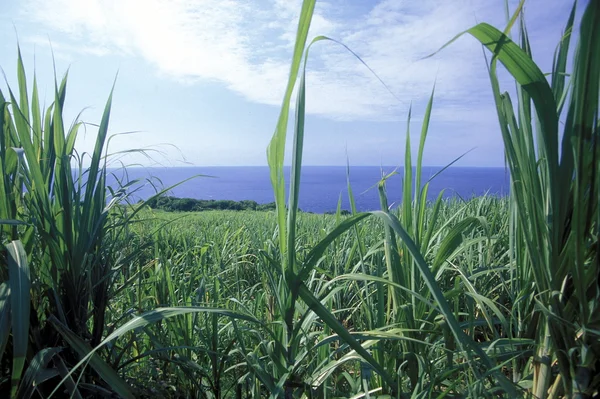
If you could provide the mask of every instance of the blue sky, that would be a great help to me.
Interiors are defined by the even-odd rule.
[[[117,71],[110,134],[134,131],[139,133],[117,136],[110,142],[110,153],[139,148],[149,149],[150,159],[137,154],[123,159],[128,164],[175,166],[266,165],[266,148],[274,129],[287,77],[301,0],[3,0],[0,7],[0,63],[10,83],[14,84],[17,36],[30,78],[35,68],[48,102],[53,89],[51,43],[59,76],[69,69],[66,113],[72,120],[83,108],[82,121],[97,123]],[[401,165],[403,160],[407,113],[412,102],[413,110],[412,134],[416,143],[425,104],[436,81],[434,107],[424,161],[426,165],[444,165],[473,148],[458,164],[465,166],[503,166],[503,149],[481,46],[470,36],[465,36],[434,57],[422,60],[458,33],[483,20],[502,28],[505,21],[504,0],[332,0],[318,1],[309,37],[323,34],[342,41],[362,57],[393,91],[393,97],[358,60],[340,47],[324,41],[316,45],[309,61],[307,84],[307,120],[304,159],[306,165],[344,165],[347,153],[352,165]],[[566,0],[526,0],[525,13],[535,58],[544,72],[550,71],[552,56],[573,2]],[[90,126],[77,143],[79,151],[91,151],[96,134]],[[510,90],[513,84],[503,75],[504,88]]]

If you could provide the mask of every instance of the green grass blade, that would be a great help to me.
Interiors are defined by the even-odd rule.
[[[368,217],[369,217],[369,213],[359,213],[345,219],[338,225],[310,251],[303,263],[303,267],[298,274],[298,281],[303,282],[308,278],[308,276],[321,258],[326,250],[333,241],[358,223]]]
[[[450,229],[440,244],[432,265],[432,271],[435,272],[444,263],[448,256],[458,249],[463,243],[463,235],[467,233],[475,227],[481,225],[480,219],[476,217],[468,217],[461,220]]]
[[[17,396],[24,399],[32,397],[36,384],[40,384],[40,377],[44,371],[47,371],[46,367],[50,360],[57,354],[61,352],[64,348],[56,347],[51,347],[49,348],[45,348],[39,351],[31,360],[21,382]]]
[[[561,107],[560,106],[566,87],[566,71],[568,60],[569,50],[577,5],[577,1],[573,1],[573,6],[559,44],[554,56],[551,81],[551,86],[555,96],[555,100],[559,105],[558,114],[560,114]]]
[[[34,72],[33,89],[32,95],[31,110],[32,118],[31,120],[32,132],[34,143],[34,147],[39,149],[41,155],[42,143],[41,145],[42,135],[42,121],[40,113],[39,97],[38,92],[37,78]]]
[[[16,395],[25,361],[29,338],[30,293],[30,276],[27,256],[21,242],[19,241],[13,241],[6,245],[8,256],[8,264],[9,276],[11,309],[12,321],[11,319],[13,338],[13,363],[11,381],[11,398]]]
[[[418,210],[417,214],[423,214],[425,209],[424,205],[427,199],[427,187],[422,187],[422,169],[423,157],[426,139],[428,134],[435,91],[435,83],[428,101],[423,119],[420,136],[420,140],[417,157],[417,162],[415,170],[415,183],[414,187],[415,193],[415,206],[421,206]],[[418,244],[422,245],[421,241],[422,237],[421,229],[425,224],[422,216],[414,219],[413,227],[414,237],[418,240]]]
[[[515,79],[531,97],[534,102],[543,133],[542,139],[548,158],[548,163],[552,165],[558,165],[558,118],[556,112],[556,101],[546,78],[539,68],[523,49],[522,49],[503,33],[496,28],[486,23],[481,23],[457,35],[434,54],[448,46],[464,34],[469,33],[494,54],[494,58],[501,62]]]
[[[189,306],[187,307],[171,307],[157,308],[142,314],[133,318],[115,330],[110,334],[97,346],[88,350],[83,350],[83,347],[77,347],[83,351],[80,353],[81,359],[70,371],[61,383],[65,382],[66,378],[85,363],[89,361],[94,365],[94,360],[90,360],[96,353],[101,348],[111,341],[120,338],[126,333],[137,329],[146,327],[163,320],[178,316],[192,313],[217,314],[235,319],[244,320],[261,325],[260,321],[253,317],[237,312],[224,309],[205,307]],[[64,326],[54,317],[54,325],[61,329],[61,334],[71,336],[72,332],[66,331]],[[54,390],[50,396],[54,395],[61,385],[59,384]],[[73,341],[75,344],[79,345],[79,341]],[[98,356],[99,362],[103,361]],[[74,336],[79,340],[81,338]]]
[[[0,283],[0,362],[2,359],[7,343],[10,333],[11,324],[10,316],[11,318],[10,309],[11,304],[10,289],[10,285],[6,282]]]
[[[589,244],[588,237],[594,230],[593,224],[598,215],[598,196],[593,194],[599,191],[598,183],[599,143],[600,133],[599,129],[600,57],[600,7],[598,2],[590,2],[582,17],[580,38],[573,75],[572,108],[570,113],[572,117],[568,119],[568,126],[571,131],[576,163],[573,199],[574,203],[573,212],[572,229],[576,243],[574,247],[575,264],[572,270],[580,307],[578,312],[583,320],[588,321],[590,317],[588,304],[589,300],[588,285],[594,273],[588,271]],[[594,229],[598,232],[598,226]]]
[[[21,54],[20,47],[18,47],[18,54],[17,73],[19,92],[19,107],[21,111],[27,120],[29,120],[29,116],[30,114],[28,97],[27,86],[27,82],[26,75],[23,63]]]
[[[91,366],[110,387],[116,393],[121,397],[127,399],[133,399],[135,398],[128,384],[117,374],[115,370],[98,355],[95,352],[89,344],[83,340],[60,322],[59,320],[52,316],[50,319],[54,327],[62,336],[72,349],[83,359],[88,362]],[[70,375],[77,367],[77,366],[71,370]]]
[[[439,307],[442,315],[449,326],[456,339],[465,347],[480,357],[480,361],[485,368],[489,371],[493,370],[494,366],[490,359],[472,339],[467,336],[461,328],[441,290],[435,280],[435,278],[425,260],[414,242],[406,231],[395,217],[389,213],[378,211],[370,212],[381,219],[396,232],[410,252],[420,273],[432,296]],[[515,386],[497,369],[494,373],[496,380],[510,397],[516,397],[517,393]]]
[[[85,192],[84,203],[86,207],[82,216],[82,224],[81,228],[85,231],[91,231],[98,222],[97,217],[103,213],[106,188],[104,184],[104,179],[106,171],[101,167],[101,162],[108,133],[108,127],[110,118],[113,94],[116,81],[116,77],[104,108],[90,165],[88,169],[87,184],[87,188]]]
[[[379,364],[369,352],[355,339],[319,300],[303,283],[299,288],[299,294],[302,299],[312,311],[320,317],[322,321],[330,327],[334,332],[366,361],[370,364],[373,368],[386,382],[395,393],[397,388],[395,380],[388,374],[383,366]]]
[[[270,178],[274,193],[278,219],[280,251],[282,257],[287,256],[287,240],[285,210],[285,184],[283,172],[283,167],[287,126],[288,125],[289,111],[292,93],[296,82],[306,44],[309,29],[315,5],[315,0],[303,0],[302,9],[300,15],[289,77],[275,131],[267,149],[267,158],[270,171]]]
[[[412,202],[413,179],[412,160],[412,153],[410,137],[410,126],[412,111],[412,104],[408,112],[406,130],[405,150],[404,169],[404,175],[402,183],[403,196],[402,197],[402,219],[406,226],[412,226],[412,219],[413,215]],[[416,190],[420,189],[418,186]]]

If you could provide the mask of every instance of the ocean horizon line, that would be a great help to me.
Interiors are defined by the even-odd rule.
[[[116,179],[137,180],[143,184],[134,194],[143,199],[154,195],[156,186],[163,188],[173,186],[168,195],[181,198],[225,200],[253,200],[259,203],[268,203],[273,201],[273,193],[268,166],[164,167],[121,168],[108,171],[110,184]],[[383,175],[395,174],[386,179],[386,191],[390,203],[399,203],[402,199],[404,170],[402,166],[351,166],[348,174],[345,166],[321,166],[316,165],[302,167],[300,184],[301,190],[299,207],[303,210],[318,213],[334,210],[342,196],[342,208],[346,209],[349,205],[346,194],[348,190],[348,176],[355,196],[356,207],[360,211],[379,209],[380,203],[378,191],[371,189],[380,181]],[[435,200],[440,193],[445,197],[459,196],[463,198],[487,194],[504,196],[510,192],[510,170],[500,167],[468,167],[455,165],[447,168],[436,166],[423,167],[421,185],[428,184],[427,200]],[[283,171],[287,192],[291,167],[285,166]]]
[[[179,165],[163,166],[155,165],[151,166],[135,165],[130,166],[125,165],[118,167],[109,167],[106,169],[121,169],[125,168],[130,169],[153,169],[196,168],[269,168],[269,165]],[[422,168],[457,169],[501,169],[510,170],[505,166],[461,166],[427,165],[423,165]],[[404,169],[404,166],[384,165],[350,165],[349,168],[391,168]],[[302,165],[302,168],[312,168],[316,167],[325,168],[347,168],[347,165]],[[284,165],[283,168],[291,168],[291,165]],[[416,165],[411,168],[416,170]]]

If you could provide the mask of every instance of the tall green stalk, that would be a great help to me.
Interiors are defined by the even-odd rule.
[[[537,302],[535,308],[519,307],[524,312],[519,315],[520,324],[526,319],[532,324],[523,329],[519,324],[518,335],[532,333],[538,350],[533,361],[534,368],[532,394],[540,398],[560,396],[579,397],[593,393],[600,382],[591,378],[597,359],[591,347],[597,347],[597,338],[587,333],[597,322],[590,316],[598,307],[597,281],[599,268],[597,249],[598,191],[598,97],[600,86],[600,3],[588,1],[581,21],[578,46],[573,59],[573,72],[566,84],[570,40],[577,3],[573,6],[562,38],[556,52],[550,82],[531,58],[531,51],[524,22],[520,24],[521,45],[519,46],[503,33],[487,24],[480,24],[467,31],[493,53],[490,65],[490,78],[505,148],[507,163],[511,173],[511,203],[513,226],[511,233],[511,249],[517,293]],[[518,102],[515,108],[508,93],[502,93],[496,73],[498,60],[503,64],[516,81]],[[552,363],[558,364],[559,377],[552,370]],[[509,24],[516,20],[521,4]]]
[[[66,95],[67,77],[54,83],[51,105],[45,110],[40,107],[37,83],[35,76],[30,101],[25,70],[19,50],[17,63],[18,93],[8,87],[8,100],[3,95],[0,146],[3,195],[0,206],[3,222],[3,233],[22,242],[22,251],[27,254],[19,264],[30,264],[31,280],[36,284],[12,286],[10,297],[24,299],[18,302],[12,301],[12,313],[26,315],[30,308],[33,312],[27,324],[13,324],[13,340],[20,348],[12,353],[15,369],[13,373],[12,396],[16,397],[32,387],[19,385],[19,368],[32,361],[31,357],[25,359],[23,349],[31,356],[41,353],[53,345],[71,348],[60,352],[52,352],[54,357],[49,361],[64,365],[71,365],[79,356],[78,349],[86,345],[95,346],[100,342],[106,326],[106,316],[116,254],[105,251],[105,235],[110,226],[108,218],[112,207],[118,203],[118,197],[107,203],[105,151],[112,94],[108,99],[99,128],[95,147],[88,167],[83,167],[74,147],[81,122],[77,121],[67,128],[62,117]],[[122,395],[132,397],[127,384],[113,371],[105,368],[99,360],[92,363],[100,377]],[[48,317],[54,317],[62,327],[53,328]],[[6,219],[20,221],[8,223],[8,228],[4,223]],[[72,394],[78,396],[77,388],[72,388]],[[7,276],[12,285],[14,276]],[[45,392],[43,385],[38,391]],[[20,325],[22,330],[14,330]]]

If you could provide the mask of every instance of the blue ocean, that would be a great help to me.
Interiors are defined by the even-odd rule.
[[[169,190],[168,195],[184,198],[224,200],[253,200],[259,203],[268,203],[274,201],[269,175],[269,168],[265,167],[198,167],[130,168],[110,171],[109,185],[117,186],[117,180],[126,181],[140,179],[140,184],[135,194],[135,199],[146,199],[160,190],[174,185],[196,175],[204,175],[187,181]],[[428,198],[433,201],[442,190],[446,198],[455,196],[465,199],[486,194],[497,196],[506,196],[509,191],[509,174],[507,169],[499,168],[450,167],[431,180]],[[345,166],[303,166],[302,171],[299,204],[300,209],[307,212],[322,213],[335,211],[340,195],[342,202],[342,209],[350,209],[347,191],[347,170]],[[383,175],[397,170],[393,167],[354,166],[350,168],[350,181],[358,210],[366,211],[379,209],[379,199],[376,185]],[[399,168],[397,174],[387,180],[388,203],[394,208],[402,202],[402,183],[403,169]],[[423,185],[442,168],[424,167],[422,171]],[[285,172],[287,182],[289,176],[290,168],[286,167]]]

